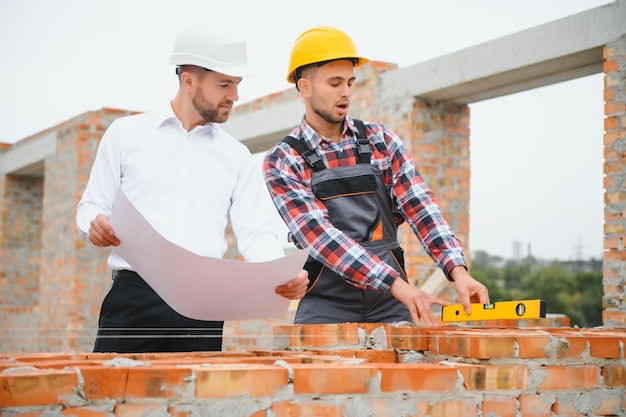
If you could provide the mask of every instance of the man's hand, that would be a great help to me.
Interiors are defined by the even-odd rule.
[[[90,224],[89,235],[89,240],[93,245],[101,247],[114,246],[118,246],[120,243],[119,239],[115,236],[115,233],[109,222],[109,217],[103,214],[98,214],[95,219],[92,220]]]
[[[308,276],[308,272],[305,270],[301,270],[297,277],[291,280],[287,284],[281,285],[276,287],[275,292],[280,295],[288,299],[292,300],[296,300],[300,299],[305,295],[309,281]]]
[[[420,319],[428,326],[438,325],[439,321],[435,317],[431,304],[447,305],[451,304],[444,300],[426,293],[415,287],[409,284],[400,278],[394,281],[390,288],[392,295],[401,302],[407,306],[415,324],[419,324]]]
[[[471,312],[471,303],[475,303],[490,304],[488,290],[484,285],[473,278],[465,268],[461,266],[457,266],[450,271],[450,275],[454,282],[455,286],[460,302],[463,306],[465,311],[468,316]]]

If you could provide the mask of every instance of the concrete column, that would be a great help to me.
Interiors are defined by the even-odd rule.
[[[626,279],[626,36],[622,36],[604,48],[605,98],[604,172],[605,202],[604,248],[603,277],[604,290],[603,305],[603,321],[606,326],[626,327],[626,302],[624,298]]]
[[[469,263],[469,254],[467,250],[469,242],[469,199],[470,181],[469,126],[469,105],[433,100],[415,99],[410,115],[411,127],[409,148],[414,159],[417,170],[433,192],[445,219],[466,249],[466,256]],[[406,250],[411,272],[417,277],[417,284],[421,286],[424,282],[436,269],[412,231],[406,226],[400,241]],[[449,291],[452,287],[448,285],[440,297],[454,299],[454,293]]]

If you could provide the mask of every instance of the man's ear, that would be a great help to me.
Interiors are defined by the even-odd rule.
[[[310,96],[311,92],[311,85],[310,81],[306,78],[300,78],[297,82],[298,91],[304,96],[306,97]]]
[[[189,88],[193,87],[196,82],[196,79],[194,74],[190,71],[184,71],[180,74],[181,84],[181,85],[187,88]]]

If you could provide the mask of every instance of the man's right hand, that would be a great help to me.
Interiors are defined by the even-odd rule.
[[[402,279],[398,277],[390,287],[391,294],[401,302],[407,306],[415,324],[419,324],[421,319],[426,325],[430,326],[439,325],[440,321],[435,316],[431,304],[438,304],[443,306],[451,304],[449,302],[429,294],[411,285]]]
[[[90,222],[89,237],[89,241],[94,245],[99,247],[118,246],[120,243],[119,239],[115,236],[115,233],[109,222],[109,217],[103,214],[99,214]]]

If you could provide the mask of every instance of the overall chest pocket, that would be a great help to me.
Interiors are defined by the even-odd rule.
[[[382,236],[382,225],[379,213],[379,203],[376,196],[377,184],[376,175],[372,173],[353,175],[337,175],[332,178],[326,178],[314,184],[314,193],[326,206],[330,219],[334,226],[341,230],[349,236],[359,242],[365,242],[378,239]]]

